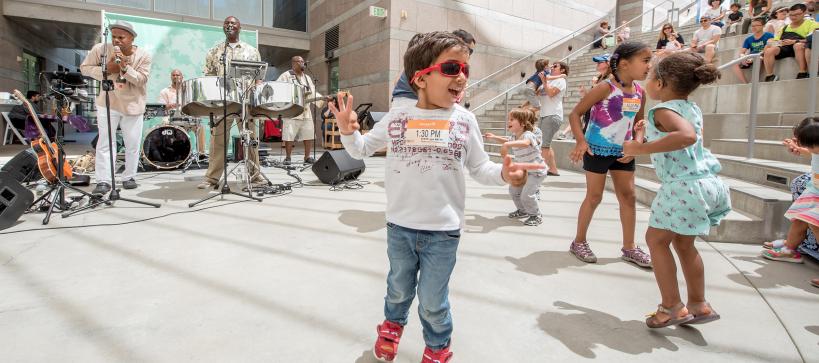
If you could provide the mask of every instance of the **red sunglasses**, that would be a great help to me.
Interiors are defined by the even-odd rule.
[[[465,77],[469,78],[469,66],[468,64],[455,61],[446,61],[448,62],[443,62],[419,71],[414,75],[410,82],[410,84],[414,83],[419,77],[423,75],[431,72],[435,70],[439,71],[443,75],[449,77],[456,77],[463,73]]]

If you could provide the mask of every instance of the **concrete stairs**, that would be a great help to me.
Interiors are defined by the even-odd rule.
[[[790,183],[795,178],[809,170],[809,158],[794,157],[782,145],[780,140],[792,136],[793,127],[805,117],[805,107],[808,103],[808,91],[810,79],[796,80],[796,63],[792,58],[776,62],[775,71],[781,81],[761,84],[758,103],[758,117],[755,129],[754,158],[747,158],[750,96],[751,85],[741,84],[733,71],[725,70],[721,80],[713,85],[702,87],[689,98],[702,108],[704,119],[703,141],[723,166],[720,176],[730,186],[733,211],[719,226],[712,228],[709,234],[703,238],[710,241],[753,243],[785,237],[789,224],[783,215],[791,203]],[[579,90],[580,85],[590,86],[590,80],[595,74],[595,66],[590,57],[610,51],[597,49],[588,51],[569,64],[568,90],[564,98],[564,114],[568,115],[580,99]],[[640,203],[650,205],[660,186],[648,157],[640,157],[637,161],[636,182],[637,198]],[[506,104],[500,102],[478,115],[482,131],[505,134]],[[746,35],[738,35],[722,38],[716,62],[721,64],[734,59]],[[557,156],[560,169],[582,172],[581,166],[572,164],[567,157],[575,144],[573,140],[553,140],[552,144]],[[657,32],[632,34],[632,39],[642,41],[655,48]],[[688,43],[699,25],[689,25],[677,29]],[[486,148],[493,160],[499,160],[500,144],[487,143]],[[513,94],[509,96],[510,109],[526,101],[520,94]],[[658,102],[648,100],[647,109]],[[746,77],[750,80],[750,71],[746,70]],[[606,188],[613,189],[611,183]]]

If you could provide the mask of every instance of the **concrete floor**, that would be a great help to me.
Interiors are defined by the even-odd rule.
[[[359,190],[331,191],[325,186],[306,186],[258,203],[231,196],[190,209],[186,204],[206,194],[195,187],[203,171],[139,174],[140,189],[122,192],[124,196],[163,204],[158,210],[123,202],[64,219],[57,215],[47,227],[40,224],[42,214],[26,214],[19,224],[0,233],[0,356],[4,362],[373,362],[371,348],[382,314],[387,266],[384,221],[383,158],[371,158],[362,179],[372,183]],[[547,179],[541,193],[545,224],[530,228],[506,217],[513,207],[504,187],[482,186],[467,178],[467,223],[450,289],[455,326],[452,348],[455,362],[572,362],[576,361],[629,362],[815,362],[819,361],[819,288],[811,287],[808,279],[819,276],[817,263],[798,265],[768,261],[759,257],[759,246],[697,242],[706,265],[708,298],[724,318],[709,325],[648,330],[643,323],[644,314],[653,311],[660,298],[651,272],[619,260],[620,230],[616,199],[607,193],[592,225],[591,245],[600,259],[598,264],[583,264],[566,252],[576,225],[576,212],[585,190],[582,175],[565,172],[561,177]],[[420,362],[423,346],[420,324],[414,307],[396,362]],[[649,212],[643,205],[638,209],[638,236],[645,232]],[[281,169],[264,169],[274,182],[292,181]],[[309,170],[301,174],[309,182],[316,178]]]

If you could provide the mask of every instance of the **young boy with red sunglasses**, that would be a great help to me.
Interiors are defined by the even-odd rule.
[[[390,263],[384,307],[385,319],[377,328],[378,337],[374,349],[375,358],[389,363],[394,360],[416,291],[419,299],[419,311],[426,347],[421,363],[447,362],[451,359],[450,340],[453,328],[448,297],[448,284],[454,265],[464,219],[465,189],[465,171],[482,184],[502,185],[506,182],[516,185],[524,185],[528,170],[543,169],[542,164],[513,164],[511,156],[504,155],[503,165],[491,162],[485,151],[477,120],[471,112],[455,103],[465,87],[469,73],[469,48],[463,40],[448,32],[425,33],[404,55],[404,71],[418,97],[417,103],[394,107],[368,134],[361,136],[351,95],[337,107],[330,106],[336,117],[343,145],[353,158],[363,158],[387,146],[385,188],[387,195],[387,253]]]

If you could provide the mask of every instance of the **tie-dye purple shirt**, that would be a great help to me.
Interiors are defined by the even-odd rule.
[[[606,156],[622,156],[622,146],[625,141],[633,139],[632,131],[636,116],[642,106],[643,91],[638,84],[634,83],[636,94],[625,93],[613,84],[610,80],[606,80],[610,88],[610,93],[607,98],[597,103],[592,107],[590,120],[585,136],[590,149],[595,155]]]

